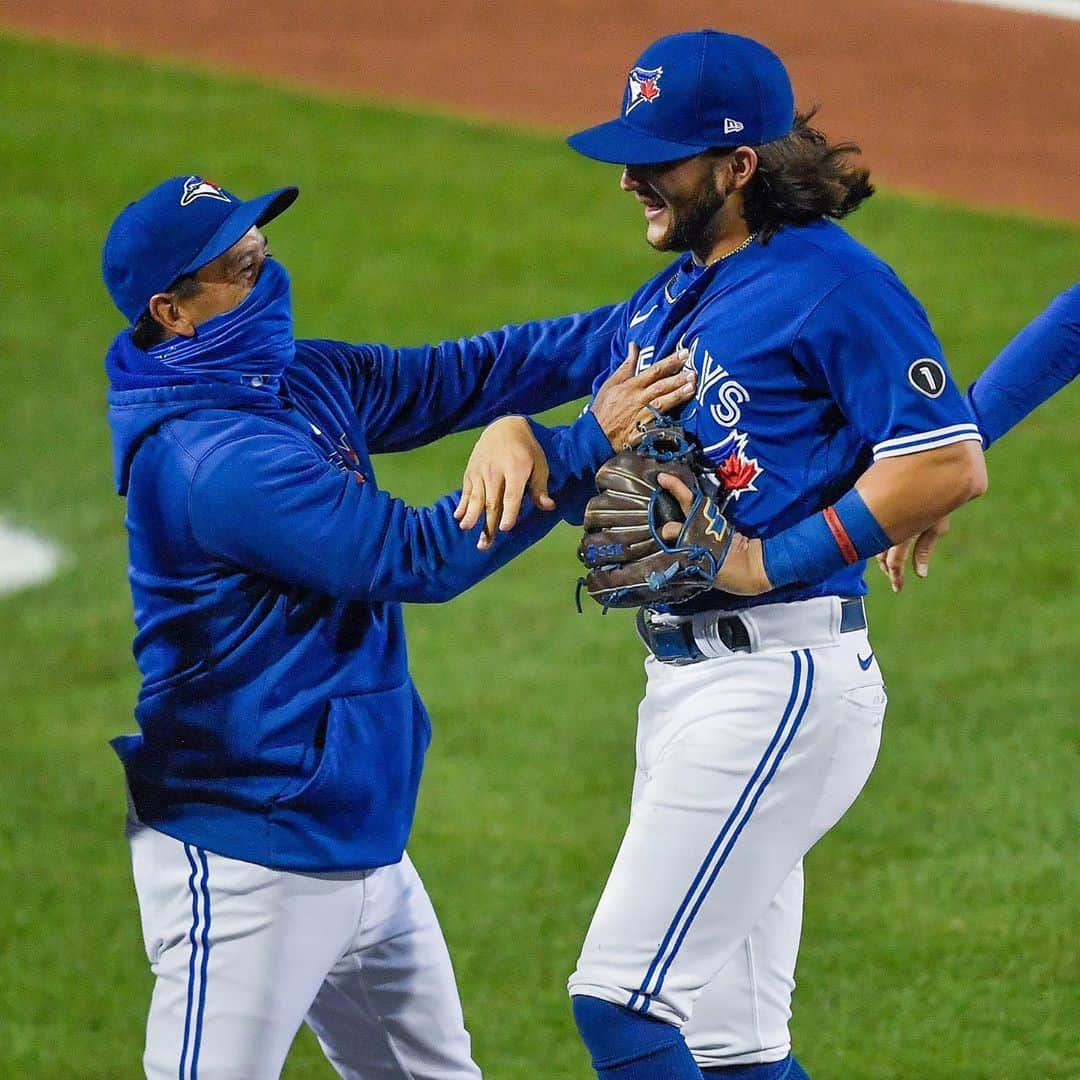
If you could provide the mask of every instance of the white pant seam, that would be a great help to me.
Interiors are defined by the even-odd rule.
[[[760,1024],[760,1013],[758,997],[758,987],[754,962],[752,938],[749,934],[745,941],[745,949],[754,1036],[758,1047],[763,1043]]]
[[[359,992],[370,1014],[378,1018],[380,1027],[384,1035],[389,1050],[400,1070],[405,1080],[416,1080],[415,1074],[406,1066],[397,1050],[394,1037],[384,1021],[384,1017],[378,1010],[373,1008],[365,981],[362,962],[360,956],[354,952],[349,959],[355,966],[359,975]]]

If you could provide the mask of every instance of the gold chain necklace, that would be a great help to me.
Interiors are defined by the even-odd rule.
[[[711,266],[721,262],[738,254],[750,246],[756,238],[757,233],[751,233],[740,245],[728,252],[712,260],[704,265]]]
[[[751,245],[756,237],[757,233],[751,233],[743,242],[734,249],[705,264],[702,269],[715,265],[743,251]],[[668,304],[673,304],[685,293],[686,287],[678,294],[672,294],[672,286],[678,281],[679,271],[665,284],[665,298]]]

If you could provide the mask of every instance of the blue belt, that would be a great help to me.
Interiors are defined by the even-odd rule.
[[[695,638],[692,619],[676,623],[664,623],[651,621],[652,611],[647,608],[640,608],[637,615],[636,626],[640,638],[655,658],[664,663],[679,666],[709,659],[700,649]],[[737,613],[717,617],[716,632],[722,644],[733,653],[749,653],[753,651],[749,631],[743,619]],[[846,633],[867,628],[865,609],[862,597],[848,597],[841,600],[841,614],[840,633]]]

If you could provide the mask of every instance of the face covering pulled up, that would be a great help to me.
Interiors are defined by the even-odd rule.
[[[280,377],[295,355],[290,278],[283,264],[267,256],[253,290],[238,306],[199,325],[193,337],[175,337],[151,348],[149,354],[165,365],[191,375],[277,391]]]

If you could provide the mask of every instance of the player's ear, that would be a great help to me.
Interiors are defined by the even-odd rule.
[[[748,183],[756,171],[758,164],[758,157],[754,148],[747,146],[742,146],[737,148],[723,160],[728,177],[728,191],[740,190]]]
[[[187,337],[193,337],[195,330],[195,324],[188,314],[184,311],[175,293],[171,292],[154,294],[148,304],[148,310],[155,321],[171,334]]]

